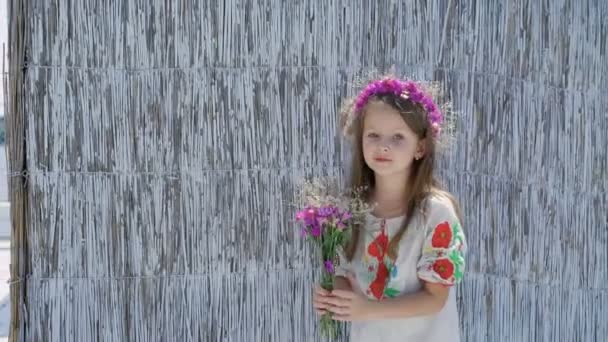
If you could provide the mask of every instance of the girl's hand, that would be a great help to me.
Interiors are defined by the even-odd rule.
[[[330,305],[326,309],[333,313],[332,319],[339,321],[355,321],[368,319],[370,318],[375,304],[361,293],[348,290],[335,290],[331,292],[332,297],[328,297],[327,301]]]
[[[313,306],[316,312],[320,316],[326,313],[329,306],[328,301],[331,297],[331,293],[320,286],[320,285],[316,284],[313,294]]]

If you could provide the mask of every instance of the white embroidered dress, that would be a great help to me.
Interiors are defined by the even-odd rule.
[[[336,271],[336,275],[345,275],[347,271],[354,274],[360,289],[371,299],[379,300],[415,292],[422,288],[422,280],[451,286],[457,284],[462,278],[465,264],[466,240],[450,199],[440,196],[433,196],[426,201],[425,210],[415,214],[405,234],[400,241],[397,260],[393,262],[386,253],[388,243],[403,223],[404,217],[381,219],[368,214],[364,229],[359,236],[358,248],[350,264],[342,257]],[[431,342],[459,341],[459,318],[456,303],[456,289],[452,286],[448,298],[444,307],[435,315],[401,319],[386,319],[370,321],[357,321],[352,323],[350,341],[355,342],[373,341],[392,342],[426,341]]]

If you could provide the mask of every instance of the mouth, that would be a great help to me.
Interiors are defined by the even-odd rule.
[[[393,160],[387,158],[381,157],[377,157],[373,159],[377,162],[389,162]]]

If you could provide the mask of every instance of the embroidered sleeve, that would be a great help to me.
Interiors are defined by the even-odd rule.
[[[451,205],[438,205],[430,210],[429,218],[421,256],[417,265],[417,273],[419,278],[428,282],[437,283],[450,286],[458,283],[462,280],[465,267],[465,257],[467,246],[465,236],[459,221]]]

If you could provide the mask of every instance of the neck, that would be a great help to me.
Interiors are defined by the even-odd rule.
[[[386,175],[384,176],[376,174],[375,177],[375,185],[372,197],[372,201],[377,204],[375,212],[381,216],[386,216],[402,214],[406,206],[407,183],[409,176],[409,172],[407,172],[402,175]]]

